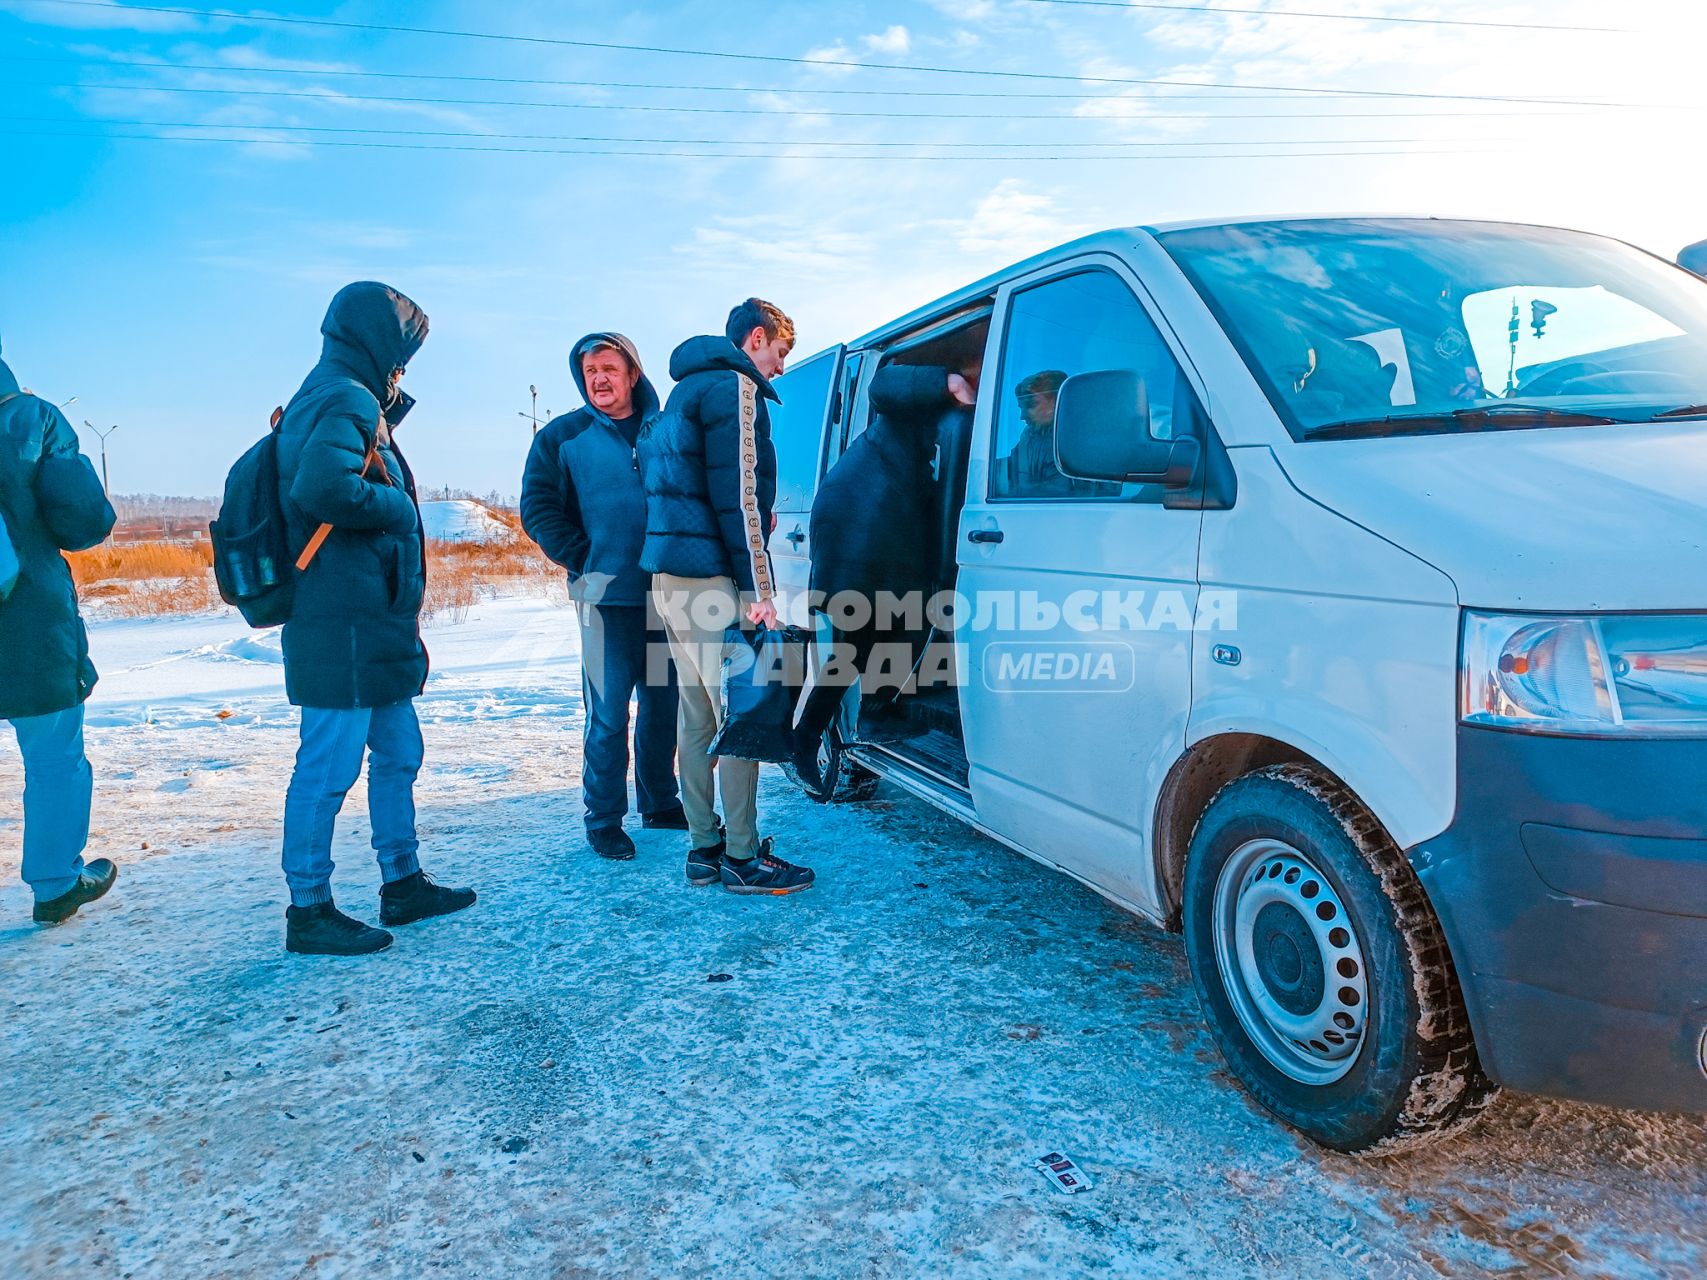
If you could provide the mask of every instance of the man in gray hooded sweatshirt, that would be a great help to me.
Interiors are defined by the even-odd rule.
[[[638,703],[634,737],[636,799],[644,828],[687,829],[675,773],[677,685],[665,634],[649,602],[650,575],[638,567],[646,523],[646,501],[634,453],[638,432],[660,405],[633,343],[620,333],[589,333],[572,347],[569,364],[586,405],[550,421],[536,436],[525,467],[519,506],[524,529],[549,558],[566,569],[580,619],[585,719],[583,789],[588,844],[603,858],[632,859],[636,847],[621,826],[628,809],[630,699]]]

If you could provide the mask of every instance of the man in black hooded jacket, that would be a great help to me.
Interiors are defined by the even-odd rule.
[[[919,638],[893,627],[879,607],[886,595],[902,603],[912,596],[912,616],[923,613],[923,596],[933,590],[938,579],[937,488],[932,472],[939,420],[952,405],[974,405],[977,391],[967,375],[940,366],[887,364],[874,375],[868,393],[874,419],[830,469],[814,497],[811,519],[811,597],[835,619],[839,602],[866,619],[862,626],[836,630],[828,661],[804,702],[795,731],[795,769],[816,786],[818,744],[856,676],[861,676],[863,701],[906,683]]]
[[[88,549],[106,539],[116,518],[89,460],[82,455],[73,429],[54,405],[21,389],[5,363],[0,361],[0,536],[6,536],[17,559],[17,578],[0,600],[0,719],[10,720],[23,753],[25,773],[22,875],[34,893],[34,921],[57,924],[110,890],[118,871],[111,859],[84,860],[92,800],[92,773],[84,751],[84,704],[97,681],[70,569],[61,551]]]
[[[475,901],[474,891],[439,887],[419,869],[413,791],[424,748],[413,701],[423,688],[429,664],[418,626],[425,586],[424,539],[412,475],[395,439],[395,429],[414,402],[399,386],[406,365],[427,336],[427,317],[412,301],[382,283],[362,282],[347,286],[334,297],[322,325],[323,355],[284,410],[278,445],[280,494],[292,545],[305,548],[323,524],[332,529],[299,579],[282,639],[287,697],[301,708],[301,742],[285,800],[283,866],[292,901],[287,911],[287,950],[311,954],[362,954],[387,947],[393,936],[342,914],[333,904],[331,847],[335,818],[367,755],[372,843],[382,869],[381,921],[396,926],[462,909]]]

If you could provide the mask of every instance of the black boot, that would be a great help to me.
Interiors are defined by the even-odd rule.
[[[642,829],[689,830],[689,824],[684,809],[679,804],[673,808],[652,814],[642,815]]]
[[[33,919],[36,923],[53,924],[62,922],[72,916],[83,906],[98,900],[110,890],[117,877],[117,867],[110,859],[98,858],[87,863],[76,884],[68,891],[50,900],[38,901],[34,904]]]
[[[635,846],[631,838],[619,827],[591,829],[587,832],[588,843],[599,857],[611,860],[629,860],[635,857]]]
[[[287,951],[299,954],[322,955],[357,955],[373,953],[389,947],[394,939],[390,933],[367,925],[340,912],[331,901],[304,907],[293,905],[287,907]]]
[[[423,872],[418,871],[408,876],[383,885],[380,892],[381,910],[381,923],[388,926],[399,926],[465,909],[476,901],[476,893],[470,889],[452,889],[439,886]]]

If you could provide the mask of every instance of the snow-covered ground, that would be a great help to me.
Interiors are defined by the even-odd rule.
[[[483,542],[506,539],[513,531],[484,503],[467,499],[422,500],[420,507],[425,536],[430,539],[446,541]]]
[[[578,662],[570,613],[546,600],[484,603],[462,624],[428,630],[436,670],[421,705],[429,753],[419,792],[425,862],[443,881],[480,889],[473,911],[403,930],[391,951],[353,962],[292,957],[283,952],[278,816],[295,740],[275,640],[230,617],[100,623],[92,644],[104,676],[90,707],[90,752],[98,774],[93,850],[123,864],[115,893],[60,929],[32,927],[18,867],[17,755],[0,748],[0,1276],[1073,1276],[1699,1276],[1707,1273],[1707,1124],[1508,1097],[1467,1138],[1405,1158],[1365,1162],[1319,1152],[1269,1120],[1231,1084],[1199,1022],[1179,946],[1078,887],[888,790],[867,806],[814,808],[767,768],[761,810],[783,853],[818,868],[819,887],[791,899],[748,899],[684,886],[680,834],[638,831],[635,863],[601,863],[580,840]],[[359,785],[339,834],[338,900],[372,919],[377,885]],[[1053,1192],[1029,1165],[1051,1149],[1072,1154],[1096,1185],[1073,1198]]]

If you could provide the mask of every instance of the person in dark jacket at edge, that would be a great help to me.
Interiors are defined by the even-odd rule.
[[[84,703],[97,683],[70,569],[62,551],[84,550],[102,542],[112,530],[116,516],[88,459],[81,454],[75,432],[56,407],[21,388],[7,365],[0,360],[0,517],[18,560],[18,576],[9,595],[0,601],[0,717],[13,724],[25,765],[22,877],[34,894],[33,920],[45,924],[60,923],[110,890],[118,868],[106,857],[85,861],[92,797],[92,772],[84,750]]]
[[[550,421],[534,438],[523,476],[519,509],[524,529],[547,556],[566,570],[580,623],[585,721],[582,777],[587,840],[599,857],[633,859],[636,845],[621,828],[628,806],[630,699],[637,701],[634,734],[635,791],[643,828],[685,830],[688,824],[678,794],[675,770],[677,687],[666,636],[649,602],[650,576],[638,565],[646,525],[646,503],[635,450],[641,425],[656,415],[660,403],[632,341],[619,333],[588,334],[571,348],[570,365],[585,406]]]
[[[678,673],[681,790],[692,839],[685,872],[691,886],[721,885],[741,894],[787,894],[811,887],[814,872],[774,857],[772,839],[758,836],[756,806],[758,766],[754,761],[708,755],[722,719],[721,662],[724,629],[741,621],[766,628],[778,624],[767,542],[773,523],[776,471],[767,400],[781,403],[770,381],[781,374],[795,338],[793,322],[774,305],[753,297],[731,310],[724,336],[691,337],[672,353],[669,373],[676,382],[662,418],[642,429],[639,451],[647,500],[647,525],[640,566],[655,575],[653,588]],[[727,832],[721,833],[713,805],[714,779],[723,801]]]
[[[958,372],[939,366],[887,364],[874,375],[868,393],[874,419],[828,471],[813,501],[810,533],[811,557],[810,598],[826,609],[840,597],[861,596],[869,607],[864,626],[834,630],[832,652],[804,701],[795,729],[793,769],[813,787],[819,787],[818,747],[856,677],[860,678],[863,706],[870,707],[892,696],[908,679],[920,639],[878,613],[880,597],[917,597],[915,615],[923,612],[923,598],[937,586],[937,492],[931,466],[940,418],[952,405],[975,405],[977,369]]]
[[[292,611],[281,632],[287,697],[301,709],[301,739],[285,802],[282,864],[292,900],[287,910],[286,949],[305,954],[364,954],[390,946],[392,935],[340,913],[333,902],[331,848],[335,819],[367,753],[372,843],[381,869],[380,916],[383,925],[397,926],[466,908],[476,900],[473,890],[441,888],[420,870],[413,791],[424,748],[413,701],[423,690],[429,664],[418,626],[425,585],[424,539],[412,475],[395,439],[395,430],[414,402],[399,386],[405,367],[427,336],[427,317],[413,302],[385,284],[360,281],[337,292],[322,323],[323,355],[285,409],[277,448],[281,496],[292,546],[303,547],[323,523],[333,527],[312,562],[298,575]]]

